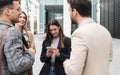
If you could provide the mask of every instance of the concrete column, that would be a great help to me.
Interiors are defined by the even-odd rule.
[[[44,3],[45,0],[41,2],[40,3],[40,18],[39,25],[40,23],[39,28],[39,33],[44,33],[45,25],[45,1]]]
[[[100,0],[97,0],[97,21],[100,25]]]
[[[31,4],[31,10],[32,8],[30,15],[30,29],[32,32],[33,34],[34,32],[34,19],[35,9],[35,5],[33,4]]]
[[[38,12],[37,17],[37,33],[39,33],[40,29],[39,30],[40,26],[39,27],[40,23],[39,25],[40,21],[40,13],[39,15],[40,11],[39,13],[39,7],[37,11]]]
[[[26,9],[26,0],[21,0],[21,7],[22,11],[27,12],[25,11]],[[26,14],[27,14],[27,13],[26,12]]]
[[[97,0],[92,0],[92,16],[93,20],[97,22],[97,16],[96,18],[97,14]]]
[[[63,31],[66,36],[70,37],[71,35],[71,20],[69,14],[69,9],[68,11],[69,7],[69,4],[68,6],[67,0],[64,0],[64,5],[63,3],[64,7],[64,11],[63,12],[64,16],[62,17],[64,17],[63,22]]]

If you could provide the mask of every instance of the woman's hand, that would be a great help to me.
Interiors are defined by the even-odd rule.
[[[53,51],[50,49],[48,49],[46,53],[46,56],[49,57],[52,55]]]
[[[54,54],[55,52],[55,54],[58,58],[60,55],[60,53],[58,49],[54,48],[52,50]]]

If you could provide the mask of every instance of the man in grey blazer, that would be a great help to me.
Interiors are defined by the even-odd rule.
[[[71,37],[72,45],[72,49],[70,59],[68,59],[64,62],[64,66],[66,74],[69,75],[109,75],[109,68],[110,62],[112,58],[112,38],[108,30],[104,27],[103,26],[96,23],[90,18],[91,14],[91,2],[87,0],[68,0],[69,5],[70,3],[69,12],[70,12],[70,16],[72,20],[73,21],[78,24],[78,28],[74,31]]]
[[[23,50],[23,45],[22,38],[21,34],[22,35],[20,31],[15,28],[14,25],[17,21],[18,23],[19,16],[21,11],[20,8],[20,4],[19,0],[0,0],[0,36],[1,38],[2,31],[8,27],[9,27],[8,31],[6,33],[4,38],[4,42],[2,44],[3,49],[2,50],[2,54],[1,53],[0,55],[2,55],[2,61],[1,60],[0,62],[2,62],[2,71],[2,75],[28,75],[28,72],[27,72],[33,64],[35,59],[34,57],[35,53],[35,50],[31,48],[29,49]]]

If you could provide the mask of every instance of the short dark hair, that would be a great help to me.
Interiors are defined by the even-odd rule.
[[[72,9],[76,9],[82,17],[86,17],[91,16],[91,1],[87,0],[68,0],[68,2],[70,5]]]
[[[0,0],[0,14],[1,14],[4,8],[4,7],[8,6],[12,6],[13,5],[13,1],[19,1],[20,4],[20,0]]]
[[[13,3],[13,1],[21,1],[19,0],[0,0],[0,9],[8,5],[12,5]]]
[[[0,0],[0,8],[1,8],[7,5],[12,4],[12,0]]]

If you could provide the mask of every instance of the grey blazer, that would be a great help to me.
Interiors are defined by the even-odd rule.
[[[27,72],[29,68],[33,65],[35,57],[34,59],[34,57],[31,53],[31,52],[24,50],[23,49],[23,45],[22,38],[21,34],[22,35],[20,31],[18,30],[12,25],[7,22],[0,20],[0,38],[1,36],[2,31],[7,27],[10,27],[7,32],[4,39],[2,53],[3,51],[2,56],[2,75],[28,75]]]

